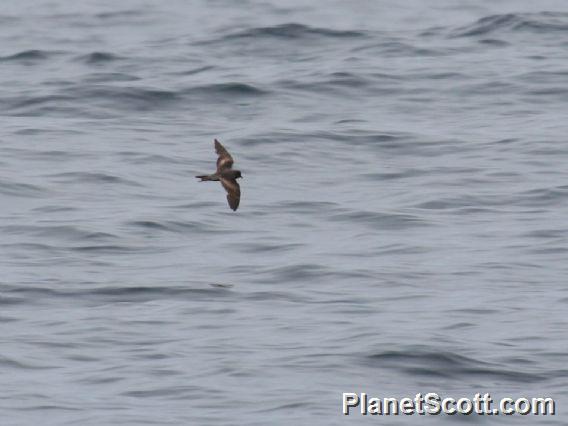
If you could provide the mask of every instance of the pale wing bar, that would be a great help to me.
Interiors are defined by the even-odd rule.
[[[234,162],[232,157],[219,141],[216,138],[214,142],[216,153],[218,154],[217,165],[217,174],[223,170],[230,169]]]

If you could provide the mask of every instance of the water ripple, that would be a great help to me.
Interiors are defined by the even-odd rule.
[[[492,15],[481,18],[474,23],[457,29],[452,32],[452,37],[475,37],[507,31],[522,32],[527,31],[546,34],[553,32],[564,32],[568,31],[568,14],[564,13],[541,12],[539,13],[513,14],[515,13]]]
[[[333,214],[328,219],[335,222],[342,222],[348,224],[362,224],[377,229],[407,229],[413,227],[430,225],[427,221],[415,215],[399,213],[387,213],[364,211],[350,211],[337,214]]]
[[[0,193],[8,196],[23,197],[35,197],[42,196],[47,190],[37,185],[26,183],[17,182],[0,179]]]
[[[518,368],[507,368],[500,364],[481,361],[473,358],[467,357],[451,351],[432,351],[425,349],[418,349],[412,348],[407,351],[385,351],[370,355],[365,359],[371,366],[398,370],[402,373],[422,376],[444,378],[474,377],[522,383],[532,383],[545,381],[547,376]]]
[[[30,62],[30,63],[47,59],[56,53],[37,49],[32,49],[19,52],[11,55],[5,56],[0,56],[0,62]]]
[[[88,172],[66,172],[50,175],[48,177],[62,183],[84,184],[82,183],[100,184],[125,185],[137,187],[144,186],[136,181],[106,173]]]
[[[289,23],[273,26],[251,28],[224,36],[220,41],[224,42],[241,39],[252,39],[256,41],[264,39],[275,39],[292,40],[316,38],[355,38],[364,37],[365,33],[361,31],[345,30],[337,30],[319,27],[315,27],[294,23]]]
[[[99,64],[111,62],[116,61],[122,59],[122,58],[114,54],[107,52],[93,52],[88,54],[79,56],[77,60],[91,65],[94,64]]]

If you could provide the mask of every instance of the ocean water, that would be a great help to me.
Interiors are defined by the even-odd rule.
[[[564,1],[286,1],[40,1],[4,3],[0,8],[0,405],[1,425],[329,425],[352,424],[567,424],[562,414],[568,401],[568,4]],[[341,413],[342,392],[364,392],[377,397],[401,397],[430,392],[457,398],[488,392],[494,397],[553,397],[557,403],[557,416],[408,416],[381,418]],[[215,170],[213,138],[223,142],[243,172],[241,207],[232,213],[219,183],[198,183],[194,175]]]

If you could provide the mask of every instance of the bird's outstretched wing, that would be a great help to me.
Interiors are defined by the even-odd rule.
[[[220,179],[222,185],[227,192],[227,197],[228,203],[230,207],[233,211],[236,211],[239,205],[240,199],[240,187],[235,178],[232,180],[224,178]]]
[[[218,154],[217,165],[217,174],[224,170],[230,169],[234,162],[232,157],[219,141],[215,138],[214,142],[216,153]]]

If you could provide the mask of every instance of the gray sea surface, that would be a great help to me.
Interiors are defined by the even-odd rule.
[[[568,381],[568,1],[418,1],[204,1],[88,1],[39,0],[2,3],[0,9],[0,425],[130,425],[567,424]],[[375,397],[414,397],[418,392],[457,398],[489,393],[494,397],[553,397],[558,405],[556,416],[367,416],[342,414],[342,392],[364,392]],[[226,146],[244,176],[240,209],[232,213],[219,183],[200,183],[193,177],[215,169],[214,137]]]

